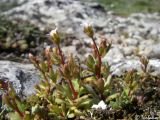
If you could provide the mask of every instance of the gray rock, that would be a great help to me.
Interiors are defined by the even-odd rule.
[[[63,47],[62,50],[66,56],[70,55],[71,54],[77,54],[76,47],[77,46],[66,46],[68,47]]]
[[[60,31],[64,32],[68,31],[69,33],[74,32],[73,35],[77,35],[77,36],[84,31],[80,29],[79,26],[85,22],[88,21],[95,23],[101,23],[99,24],[95,24],[95,27],[100,28],[106,26],[105,17],[98,17],[101,16],[105,16],[106,13],[104,9],[100,4],[92,2],[86,2],[78,0],[33,0],[29,0],[23,4],[8,11],[7,11],[3,13],[7,15],[12,19],[16,19],[18,18],[24,20],[28,20],[32,23],[37,25],[38,26],[42,29],[48,28],[53,29],[55,28],[55,26],[59,28],[61,30]]]
[[[139,43],[139,41],[137,39],[129,38],[125,40],[126,44],[129,45],[137,46]]]
[[[85,45],[84,48],[92,41],[87,39],[83,32],[83,27],[79,25],[87,22],[93,23],[96,33],[99,33],[104,36],[108,36],[114,39],[112,43],[122,45],[126,43],[127,47],[131,46],[139,48],[140,54],[149,55],[150,58],[159,58],[159,47],[154,45],[155,40],[159,45],[160,41],[160,14],[156,13],[150,14],[136,13],[129,16],[125,18],[125,17],[118,16],[111,14],[107,11],[99,4],[95,2],[90,2],[79,0],[16,0],[19,1],[23,1],[23,3],[7,11],[3,12],[3,14],[8,15],[12,19],[16,19],[18,18],[24,20],[28,20],[32,23],[40,27],[38,28],[45,29],[45,28],[54,29],[56,25],[60,30],[58,31],[64,32],[72,36],[74,36],[78,39],[85,39],[84,41]],[[131,48],[122,47],[120,51],[124,51],[124,54],[120,52],[120,55],[111,55],[111,59],[114,59],[114,61],[120,61],[115,59],[119,58],[114,56],[121,56],[125,57],[130,55],[132,56],[133,49]],[[71,43],[66,46],[75,46]],[[117,47],[116,45],[112,47]],[[76,49],[80,47],[76,47]],[[87,50],[82,50],[85,51]]]
[[[107,53],[103,59],[103,61],[108,61],[109,64],[115,64],[120,62],[124,60],[124,57],[123,52],[118,46],[114,46],[116,47],[111,48],[111,50]]]
[[[8,61],[0,61],[0,79],[4,81],[8,81],[12,84],[16,91],[19,95],[24,97],[27,96],[28,96],[34,93],[35,92],[34,89],[34,85],[39,83],[39,77],[38,72],[32,64],[24,64]]]
[[[140,54],[147,56],[149,58],[155,58],[160,59],[160,43],[156,44],[151,44],[149,43],[147,44],[148,43],[140,45]]]
[[[124,74],[126,72],[133,69],[139,71],[139,72],[143,71],[141,69],[141,64],[139,60],[133,59],[128,59],[130,60],[125,60],[120,62],[117,64],[115,64],[111,65],[111,66],[112,75],[120,76]],[[149,60],[148,68],[147,68],[149,73],[155,76],[160,76],[160,60],[152,59],[153,60]]]
[[[127,46],[129,47],[124,47],[123,50],[124,55],[127,56],[132,56],[134,53],[136,49],[136,47],[134,46]]]

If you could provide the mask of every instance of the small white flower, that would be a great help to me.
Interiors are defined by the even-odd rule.
[[[49,35],[52,36],[53,36],[58,33],[57,30],[57,28],[55,28],[55,29],[50,31]]]
[[[88,26],[92,26],[92,24],[87,22],[86,22],[82,24],[84,28],[87,28]]]
[[[48,56],[50,52],[51,48],[52,47],[48,46],[45,48],[45,54]]]
[[[60,42],[60,36],[57,30],[57,28],[53,29],[55,30],[51,30],[49,34],[54,43],[59,44]]]
[[[98,104],[99,105],[93,104],[92,108],[96,109],[101,108],[103,110],[104,110],[108,107],[107,106],[102,99]]]
[[[89,23],[84,23],[83,25],[84,29],[84,33],[86,33],[86,35],[87,35],[91,38],[93,38],[94,33],[92,25]]]
[[[28,58],[33,58],[33,56],[30,52],[28,56],[30,57]]]

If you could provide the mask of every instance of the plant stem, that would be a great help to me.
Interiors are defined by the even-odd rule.
[[[24,115],[19,109],[14,98],[13,99],[13,104],[15,104],[15,110],[20,116],[22,119],[24,116]]]
[[[38,70],[39,69],[43,76],[48,85],[49,88],[47,92],[49,95],[51,88],[49,87],[51,87],[48,79],[45,73],[41,68],[38,63],[37,65]]]
[[[20,112],[18,108],[15,110],[18,114],[19,114],[22,119],[24,116],[25,115],[21,112]]]
[[[60,58],[61,56],[61,61],[63,65],[65,64],[64,57],[62,53],[62,51],[58,43],[57,45],[57,49],[58,47]]]
[[[96,56],[97,54],[99,65],[98,63],[99,71],[97,75],[98,78],[101,78],[101,64],[102,64],[101,60],[101,56],[98,49],[97,45],[94,38],[92,36],[92,42],[93,40],[94,47],[96,51]]]
[[[73,99],[76,99],[78,95],[78,94],[74,88],[72,81],[69,79],[68,80],[68,84],[74,96]],[[58,47],[60,58],[61,56],[61,61],[63,65],[65,64],[64,57],[61,49],[58,43],[57,45],[57,49]]]
[[[78,95],[78,94],[75,90],[71,80],[69,79],[68,78],[68,82],[71,90],[74,96],[73,99],[76,99]]]

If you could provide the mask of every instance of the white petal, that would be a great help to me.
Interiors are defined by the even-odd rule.
[[[98,104],[99,108],[102,108],[103,110],[106,109],[106,105],[102,99]]]
[[[88,26],[92,26],[92,23],[90,22],[83,22],[81,25],[85,28],[90,27]]]
[[[57,28],[55,28],[55,29],[50,31],[49,35],[52,36],[55,34],[57,34]]]
[[[99,108],[99,106],[95,104],[93,104],[92,108],[97,109]]]

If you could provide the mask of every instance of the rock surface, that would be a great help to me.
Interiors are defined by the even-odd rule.
[[[54,29],[56,25],[61,31],[76,37],[68,42],[65,40],[63,45],[73,49],[74,48],[70,46],[76,46],[76,51],[84,47],[83,52],[77,52],[84,55],[88,52],[87,44],[86,36],[82,33],[83,29],[80,25],[86,22],[91,22],[99,35],[112,39],[114,47],[121,46],[117,48],[121,51],[115,51],[116,48],[111,50],[111,52],[115,52],[116,55],[120,52],[123,56],[119,55],[118,59],[122,59],[131,58],[134,56],[134,53],[143,54],[150,58],[160,58],[160,51],[159,47],[160,39],[160,13],[147,14],[137,13],[132,14],[127,17],[116,16],[113,12],[104,10],[104,7],[97,3],[93,2],[78,0],[30,0],[24,1],[26,0],[19,0],[22,4],[2,13],[9,16],[12,19],[17,19],[28,20],[33,23],[40,27],[38,28],[45,29],[47,28]],[[81,40],[80,39],[84,40],[82,46],[83,47],[77,47],[80,45],[78,44],[75,45],[73,41]],[[65,47],[65,51],[67,48]]]
[[[96,3],[88,3],[76,0],[33,0],[29,0],[22,5],[5,12],[5,14],[9,15],[12,18],[19,18],[25,20],[29,20],[33,23],[37,25],[42,29],[46,28],[47,27],[52,28],[52,29],[56,27],[60,28],[61,31],[65,31],[65,33],[80,35],[78,34],[81,30],[79,28],[80,24],[81,24],[87,20],[90,21],[93,19],[97,21],[98,22],[104,21],[105,20],[104,17],[99,17],[97,16],[102,16],[105,14],[104,9],[103,7]]]
[[[116,64],[111,65],[112,76],[113,75],[120,76],[122,75],[129,70],[133,70],[132,69],[136,70],[140,72],[142,71],[141,66],[141,64],[139,60],[138,60],[132,59],[134,60],[125,60],[121,62],[119,62]],[[147,69],[150,74],[156,76],[160,76],[160,60],[157,60],[153,59],[149,61],[148,67]]]
[[[16,92],[21,96],[28,96],[35,92],[34,89],[34,85],[38,83],[39,81],[38,72],[34,67],[32,64],[23,64],[14,62],[6,61],[0,61],[0,80],[7,81],[8,81],[12,84],[15,89],[16,87]]]

